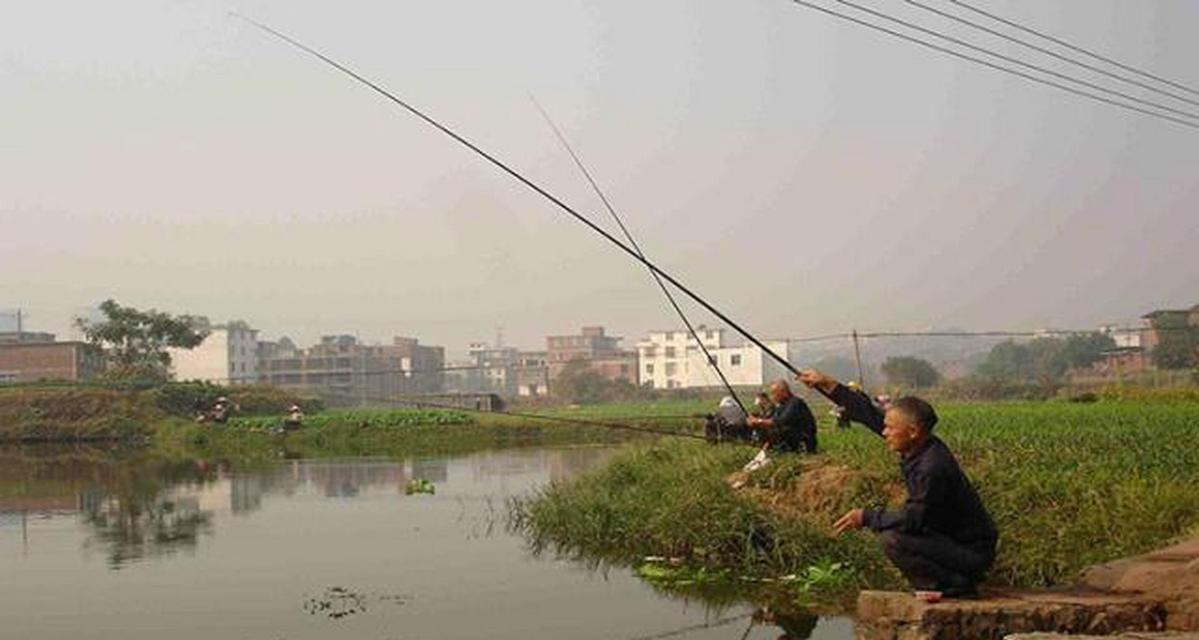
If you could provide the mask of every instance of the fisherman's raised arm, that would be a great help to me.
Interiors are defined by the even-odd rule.
[[[797,376],[798,380],[811,388],[815,388],[825,393],[834,402],[845,409],[845,414],[849,419],[860,423],[876,433],[882,435],[884,415],[865,395],[854,391],[839,383],[835,378],[814,369],[808,368],[801,371]]]

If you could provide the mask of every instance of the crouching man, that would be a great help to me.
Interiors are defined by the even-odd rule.
[[[892,401],[884,413],[862,394],[855,393],[825,374],[809,369],[800,373],[798,380],[828,394],[833,402],[843,407],[848,418],[864,425],[884,438],[889,449],[898,453],[908,495],[905,505],[897,511],[854,509],[842,516],[833,526],[838,534],[866,527],[879,534],[885,553],[924,600],[935,601],[945,597],[975,597],[978,586],[994,559],[997,540],[996,528],[976,491],[943,441],[932,434],[938,416],[927,402],[911,395]]]

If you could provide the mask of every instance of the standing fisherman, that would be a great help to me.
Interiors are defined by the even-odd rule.
[[[767,440],[775,450],[783,452],[798,452],[817,453],[816,423],[813,415],[805,402],[793,394],[787,382],[780,379],[772,384],[770,390],[771,401],[776,405],[769,418],[748,416],[747,423],[751,428],[764,430]]]
[[[998,534],[995,526],[976,491],[943,441],[931,434],[938,418],[930,404],[913,396],[902,397],[891,403],[884,413],[863,394],[853,392],[826,374],[808,368],[798,375],[800,381],[825,393],[846,410],[846,415],[885,438],[887,447],[901,456],[900,464],[908,494],[907,500],[900,511],[853,509],[841,517],[833,526],[838,534],[866,527],[879,534],[886,554],[923,599],[934,602],[944,597],[976,597],[978,584],[994,561]]]

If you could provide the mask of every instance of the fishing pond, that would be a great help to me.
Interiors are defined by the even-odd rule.
[[[461,638],[729,639],[804,638],[846,640],[854,636],[850,619],[771,614],[748,602],[720,602],[662,593],[623,568],[596,569],[583,563],[530,553],[527,542],[504,526],[506,501],[602,464],[614,450],[608,446],[506,448],[468,455],[411,459],[286,459],[241,470],[202,459],[165,460],[137,452],[77,448],[0,450],[5,469],[0,473],[0,624],[5,639],[237,639],[288,640],[341,638],[379,640]]]

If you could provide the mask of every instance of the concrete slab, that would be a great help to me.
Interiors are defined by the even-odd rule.
[[[1136,593],[1163,601],[1167,612],[1167,630],[1199,631],[1199,539],[1192,539],[1182,543],[1142,555],[1095,566],[1085,572],[1080,581],[1082,587],[1117,593]]]
[[[1199,640],[1199,632],[1138,632],[1133,633],[1102,636],[1086,635],[1071,635],[1052,633],[1041,633],[1015,634],[1007,636],[1004,640]]]
[[[1010,634],[1032,632],[1057,632],[1104,635],[1125,631],[1158,631],[1164,629],[1166,613],[1160,601],[1137,594],[1116,594],[1092,592],[1020,591],[991,592],[976,600],[954,600],[931,604],[917,600],[910,592],[864,591],[858,598],[858,636],[860,640],[1001,640]]]
[[[861,640],[998,640],[1019,633],[1022,640],[1057,637],[1051,634],[1071,634],[1070,638],[1085,638],[1087,634],[1110,638],[1199,640],[1199,539],[1193,539],[1173,546],[1098,566],[1087,570],[1073,591],[992,591],[982,599],[929,604],[915,599],[910,592],[863,591],[858,600],[858,635]]]

